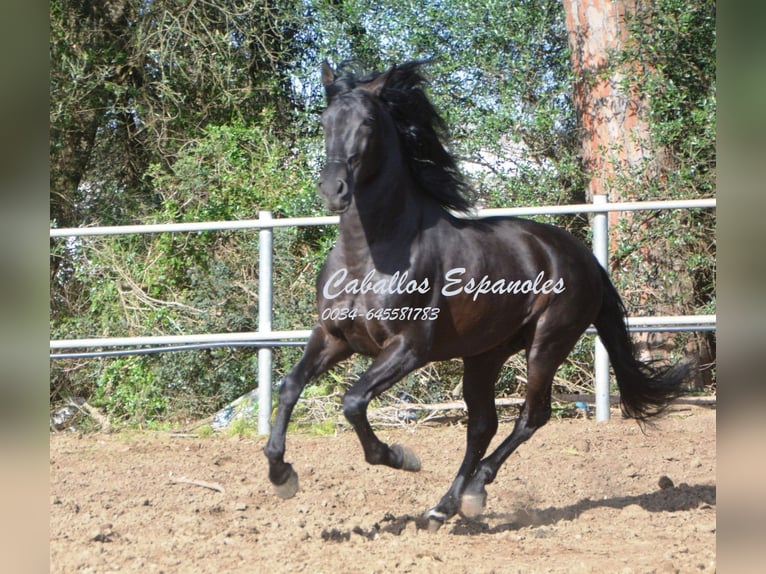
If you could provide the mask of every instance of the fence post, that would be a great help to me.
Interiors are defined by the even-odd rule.
[[[603,422],[608,421],[610,417],[609,366],[609,359],[606,350],[598,336],[595,337],[594,375],[596,422]],[[596,258],[603,268],[608,270],[608,212],[595,212],[593,219],[592,249]],[[607,203],[607,194],[594,194],[592,200],[594,205],[603,205]]]
[[[272,249],[273,227],[263,227],[259,232],[259,290],[258,313],[258,333],[263,334],[271,333],[272,328]],[[260,347],[258,351],[258,434],[267,435],[270,431],[272,376],[272,349],[268,347]],[[260,211],[258,219],[262,221],[270,221],[272,217],[270,211]]]

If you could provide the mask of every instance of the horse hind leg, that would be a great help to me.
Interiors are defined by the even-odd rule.
[[[494,452],[480,463],[476,472],[462,494],[460,508],[460,513],[469,518],[474,518],[480,515],[485,508],[487,496],[486,485],[493,482],[500,467],[505,461],[518,447],[532,436],[536,430],[546,423],[550,415],[550,410],[537,407],[529,408],[527,403],[525,402],[511,434],[497,448]]]
[[[445,521],[458,513],[462,494],[488,447],[498,428],[497,414],[494,402],[494,387],[502,365],[509,354],[508,350],[464,359],[463,393],[468,413],[465,454],[456,476],[448,491],[436,506],[426,512],[429,530],[434,531],[443,525]]]
[[[578,336],[565,339],[558,338],[550,341],[544,341],[539,336],[527,350],[527,386],[525,400],[512,432],[492,453],[478,464],[476,471],[462,494],[460,512],[467,517],[476,517],[482,513],[486,502],[486,485],[493,482],[501,466],[513,452],[539,429],[547,423],[551,415],[551,392],[554,375],[577,341]]]

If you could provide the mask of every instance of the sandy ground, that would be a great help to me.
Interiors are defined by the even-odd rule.
[[[635,422],[621,419],[616,411],[608,424],[579,419],[553,420],[512,456],[489,488],[486,512],[473,522],[455,517],[435,534],[418,528],[420,513],[433,506],[447,489],[462,456],[466,430],[462,424],[384,428],[378,432],[385,441],[405,443],[420,455],[424,470],[415,474],[366,465],[354,433],[341,431],[334,436],[288,435],[288,456],[300,477],[301,490],[290,501],[276,498],[268,481],[266,460],[261,451],[265,439],[254,436],[175,437],[163,432],[78,435],[67,431],[50,435],[50,571],[56,573],[158,572],[171,573],[353,573],[398,572],[479,573],[556,572],[633,573],[714,572],[716,568],[716,410],[710,407],[675,405],[656,427],[643,433]],[[494,445],[511,431],[510,424],[502,424]]]

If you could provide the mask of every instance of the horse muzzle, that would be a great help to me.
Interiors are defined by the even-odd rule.
[[[346,173],[337,173],[338,170],[329,170],[336,173],[323,174],[320,180],[319,189],[325,200],[328,210],[337,214],[345,212],[348,208],[351,202],[352,195],[351,190]]]

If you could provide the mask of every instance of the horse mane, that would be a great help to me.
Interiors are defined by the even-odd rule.
[[[385,82],[378,95],[393,118],[410,172],[418,188],[425,194],[436,200],[442,207],[460,212],[468,212],[474,203],[470,198],[470,187],[459,170],[456,159],[446,148],[448,129],[446,123],[430,101],[425,91],[428,82],[419,69],[428,61],[411,61],[394,67],[386,73]],[[357,87],[362,87],[382,75],[379,71],[364,76],[354,62],[343,62],[339,68],[339,72],[328,96],[350,91]]]

